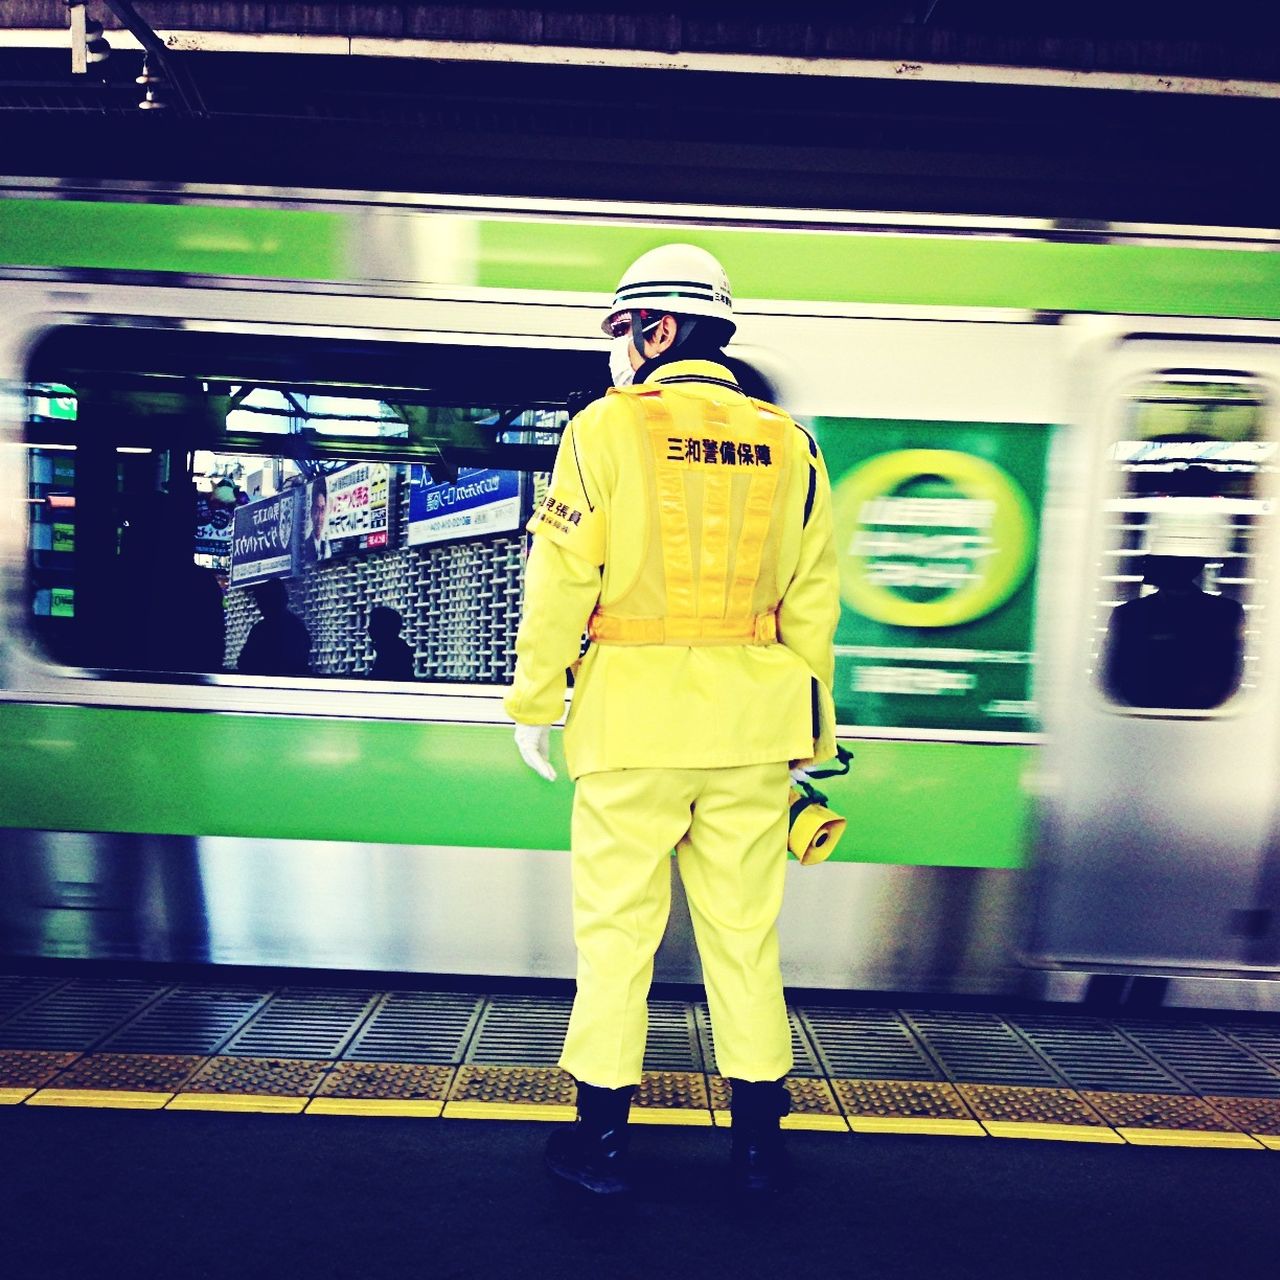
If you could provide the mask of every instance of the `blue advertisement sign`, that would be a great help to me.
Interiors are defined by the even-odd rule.
[[[232,586],[241,586],[273,577],[290,576],[297,573],[301,526],[300,490],[291,490],[235,509],[232,533],[230,582]]]
[[[455,483],[433,483],[427,467],[411,463],[409,474],[408,544],[413,545],[454,540],[516,530],[520,524],[520,472],[484,469],[461,469]]]

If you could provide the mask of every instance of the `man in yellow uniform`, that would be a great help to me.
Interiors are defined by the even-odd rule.
[[[673,243],[642,255],[623,276],[607,321],[614,389],[575,416],[562,437],[550,489],[534,514],[514,684],[505,701],[524,761],[550,780],[549,727],[563,712],[567,670],[578,662],[584,630],[591,642],[577,672],[563,746],[576,785],[571,841],[578,988],[560,1065],[578,1082],[576,1124],[553,1135],[546,1154],[552,1172],[597,1193],[627,1190],[626,1125],[631,1096],[641,1077],[653,959],[668,920],[672,849],[686,890],[707,990],[719,1071],[732,1082],[733,1174],[743,1190],[771,1190],[783,1175],[779,1120],[790,1104],[783,1080],[793,1064],[776,929],[786,864],[790,767],[823,760],[834,754],[833,639],[839,605],[827,475],[815,441],[781,410],[743,394],[720,353],[734,331],[729,283],[718,261],[702,249]]]

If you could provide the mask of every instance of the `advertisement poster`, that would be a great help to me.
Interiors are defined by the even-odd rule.
[[[236,508],[233,517],[230,580],[232,586],[242,586],[271,577],[290,576],[297,572],[302,507],[300,490],[289,491]]]
[[[391,474],[390,464],[360,462],[314,479],[307,484],[307,527],[303,542],[303,562],[320,562],[343,554],[388,546]]]
[[[842,604],[836,639],[835,697],[841,722],[874,726],[954,730],[1033,732],[1038,728],[1032,698],[1034,575],[1050,428],[1023,424],[965,424],[917,421],[858,421],[819,418],[812,422],[830,474]]]
[[[414,464],[410,467],[408,544],[414,545],[460,539],[516,530],[520,527],[520,477],[519,472],[461,469],[455,483],[435,484],[425,466]]]

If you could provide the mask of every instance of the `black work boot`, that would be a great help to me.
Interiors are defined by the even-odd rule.
[[[790,1111],[790,1096],[783,1081],[750,1082],[731,1078],[732,1145],[730,1170],[733,1187],[737,1192],[755,1195],[779,1190],[785,1185],[787,1169],[779,1120]]]
[[[601,1195],[615,1195],[632,1189],[627,1163],[627,1118],[635,1086],[607,1089],[579,1082],[577,1094],[577,1118],[571,1126],[559,1128],[550,1136],[545,1153],[545,1163],[553,1174],[590,1192]]]

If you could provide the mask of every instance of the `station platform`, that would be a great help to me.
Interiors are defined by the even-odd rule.
[[[570,1010],[568,983],[479,989],[290,975],[287,983],[208,971],[179,978],[54,968],[0,974],[0,1103],[0,1239],[15,1276],[158,1274],[201,1276],[650,1276],[680,1267],[706,1278],[821,1269],[858,1276],[1272,1276],[1280,1244],[1280,1020],[1273,1015],[1175,1010],[1104,1016],[1078,1007],[803,994],[790,1006],[796,1067],[789,1078],[794,1189],[743,1216],[723,1188],[729,1114],[706,1009],[692,990],[653,1000],[645,1077],[632,1112],[639,1191],[621,1208],[561,1188],[540,1169],[545,1124],[572,1117],[573,1082],[555,1065]]]
[[[516,992],[225,983],[213,971],[201,981],[0,973],[0,1103],[23,1105],[562,1121],[573,1117],[573,1082],[556,1065],[572,1001],[563,983],[544,993]],[[1002,1012],[989,1007],[823,1003],[818,996],[790,1006],[794,1060],[788,1127],[850,1133],[900,1133],[1280,1150],[1280,1020],[1271,1015],[1167,1013],[1157,1016],[1101,1018],[1066,1005]],[[727,1126],[729,1089],[715,1069],[714,1043],[706,1005],[695,1000],[652,1000],[645,1072],[632,1112],[633,1123]]]

